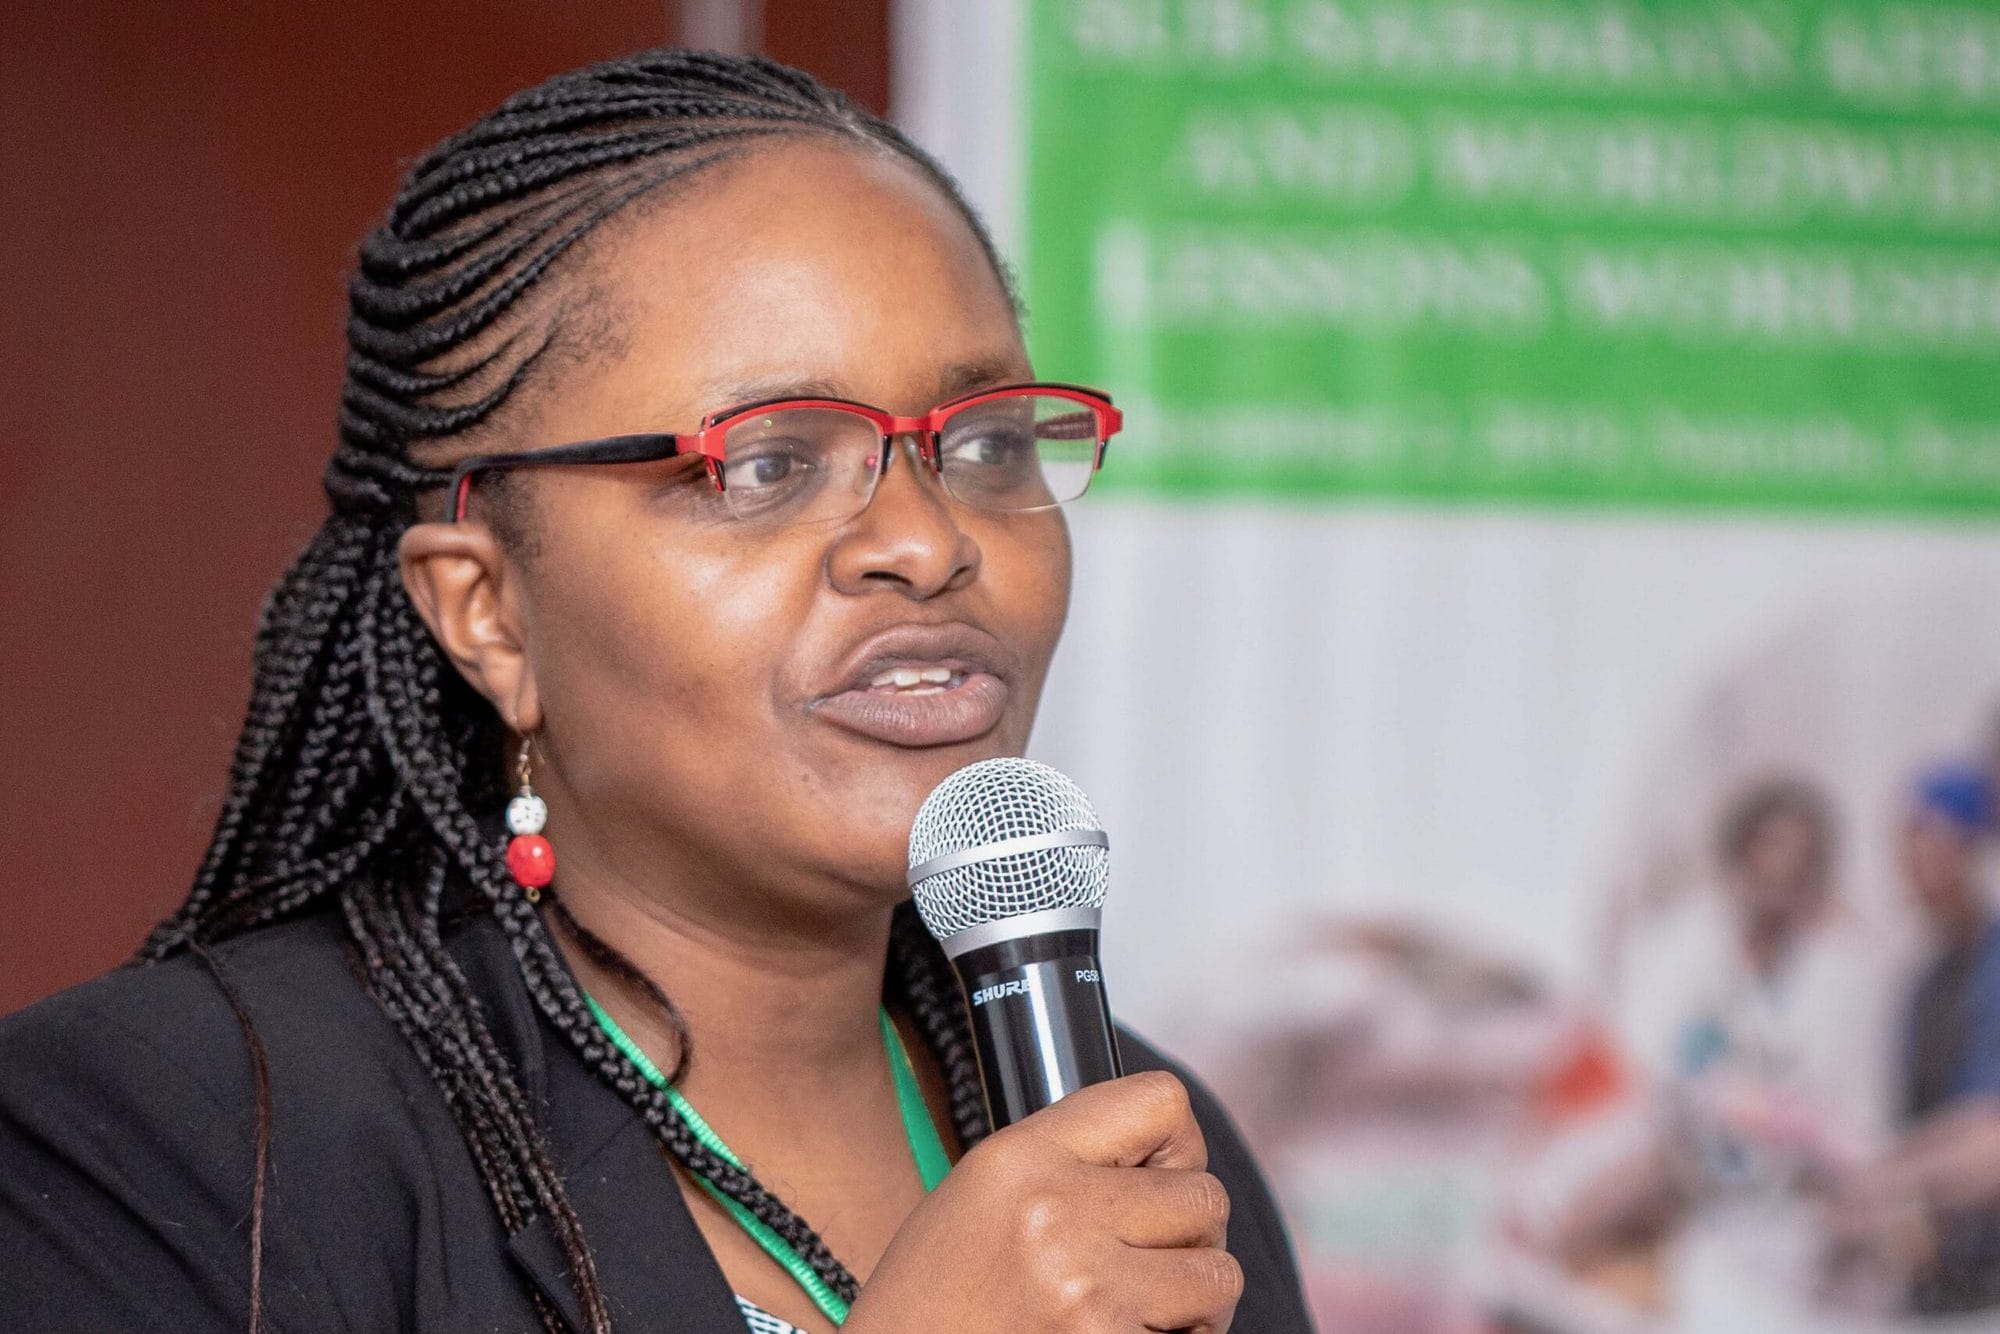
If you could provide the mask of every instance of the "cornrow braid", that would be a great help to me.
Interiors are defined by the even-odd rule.
[[[337,447],[325,470],[330,517],[274,589],[259,620],[252,693],[215,832],[185,902],[141,947],[142,963],[192,950],[216,974],[247,1036],[259,1106],[250,1328],[261,1327],[261,1238],[269,1096],[260,1043],[211,945],[324,905],[338,910],[367,986],[436,1083],[508,1233],[545,1218],[562,1248],[588,1330],[611,1329],[593,1261],[536,1111],[443,936],[444,903],[458,885],[505,931],[532,1002],[593,1071],[627,1102],[677,1162],[711,1182],[782,1236],[833,1289],[852,1301],[859,1285],[809,1225],[747,1172],[707,1151],[664,1097],[604,1035],[536,909],[517,892],[498,846],[473,815],[503,802],[506,727],[443,657],[404,593],[395,548],[422,495],[450,477],[412,452],[424,445],[432,458],[503,411],[522,386],[547,373],[566,331],[567,280],[594,229],[621,210],[777,136],[826,135],[899,155],[917,167],[963,215],[1011,296],[1011,283],[984,229],[945,172],[893,128],[802,73],[762,59],[660,49],[561,75],[517,95],[422,158],[409,173],[382,226],[362,243],[349,287],[348,356]],[[949,964],[906,905],[895,915],[885,988],[897,993],[946,1077],[953,1129],[968,1146],[989,1133],[970,1036]],[[679,1038],[677,1078],[690,1055],[685,1026],[666,991],[550,899],[550,914],[589,956],[651,1000]],[[530,1294],[550,1330],[563,1322],[538,1291]]]

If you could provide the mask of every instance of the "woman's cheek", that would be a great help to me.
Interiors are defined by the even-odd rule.
[[[1022,545],[1021,561],[1024,570],[1033,572],[1024,581],[1028,588],[1025,608],[1037,650],[1037,670],[1046,670],[1066,620],[1071,590],[1072,556],[1067,525],[1059,514],[1049,515],[1049,528]]]

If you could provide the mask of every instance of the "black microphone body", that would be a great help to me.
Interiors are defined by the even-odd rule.
[[[1094,929],[1057,929],[979,945],[956,955],[952,960],[963,988],[993,1129],[1004,1128],[1082,1087],[1120,1077],[1122,1068],[1098,957],[1098,932]]]

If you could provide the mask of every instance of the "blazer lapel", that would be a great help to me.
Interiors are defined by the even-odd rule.
[[[549,1102],[553,1148],[572,1203],[582,1221],[615,1329],[677,1334],[744,1334],[745,1322],[728,1283],[686,1205],[663,1148],[623,1098],[595,1077],[565,1045],[549,1062]],[[547,1238],[531,1269],[545,1289],[550,1275],[568,1292],[566,1267],[547,1221],[539,1216],[533,1226]]]
[[[496,923],[482,915],[456,933],[450,945],[485,1004],[501,1046],[514,1058],[525,1090],[545,1109],[550,1148],[591,1251],[614,1331],[668,1334],[744,1334],[746,1324],[730,1287],[687,1208],[663,1149],[628,1103],[590,1071],[566,1041],[542,1020],[522,982],[510,946]],[[558,1238],[546,1217],[539,1215],[508,1241],[512,1259],[578,1334],[587,1330]]]

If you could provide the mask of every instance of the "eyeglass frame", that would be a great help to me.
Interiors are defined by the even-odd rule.
[[[716,491],[724,494],[725,433],[743,420],[778,407],[846,410],[875,424],[882,440],[876,479],[885,474],[895,439],[905,435],[915,436],[919,454],[940,477],[944,466],[937,444],[946,421],[959,412],[987,401],[1033,394],[1069,399],[1093,411],[1097,426],[1097,443],[1090,476],[1101,470],[1110,438],[1122,429],[1123,415],[1104,391],[1071,383],[1031,381],[976,390],[949,400],[916,417],[896,416],[869,405],[845,399],[781,397],[735,406],[705,416],[698,431],[687,433],[632,433],[524,451],[470,456],[456,464],[449,482],[454,524],[465,520],[473,478],[482,473],[540,466],[653,462],[689,455],[701,457]],[[999,513],[1035,512],[995,510]]]

